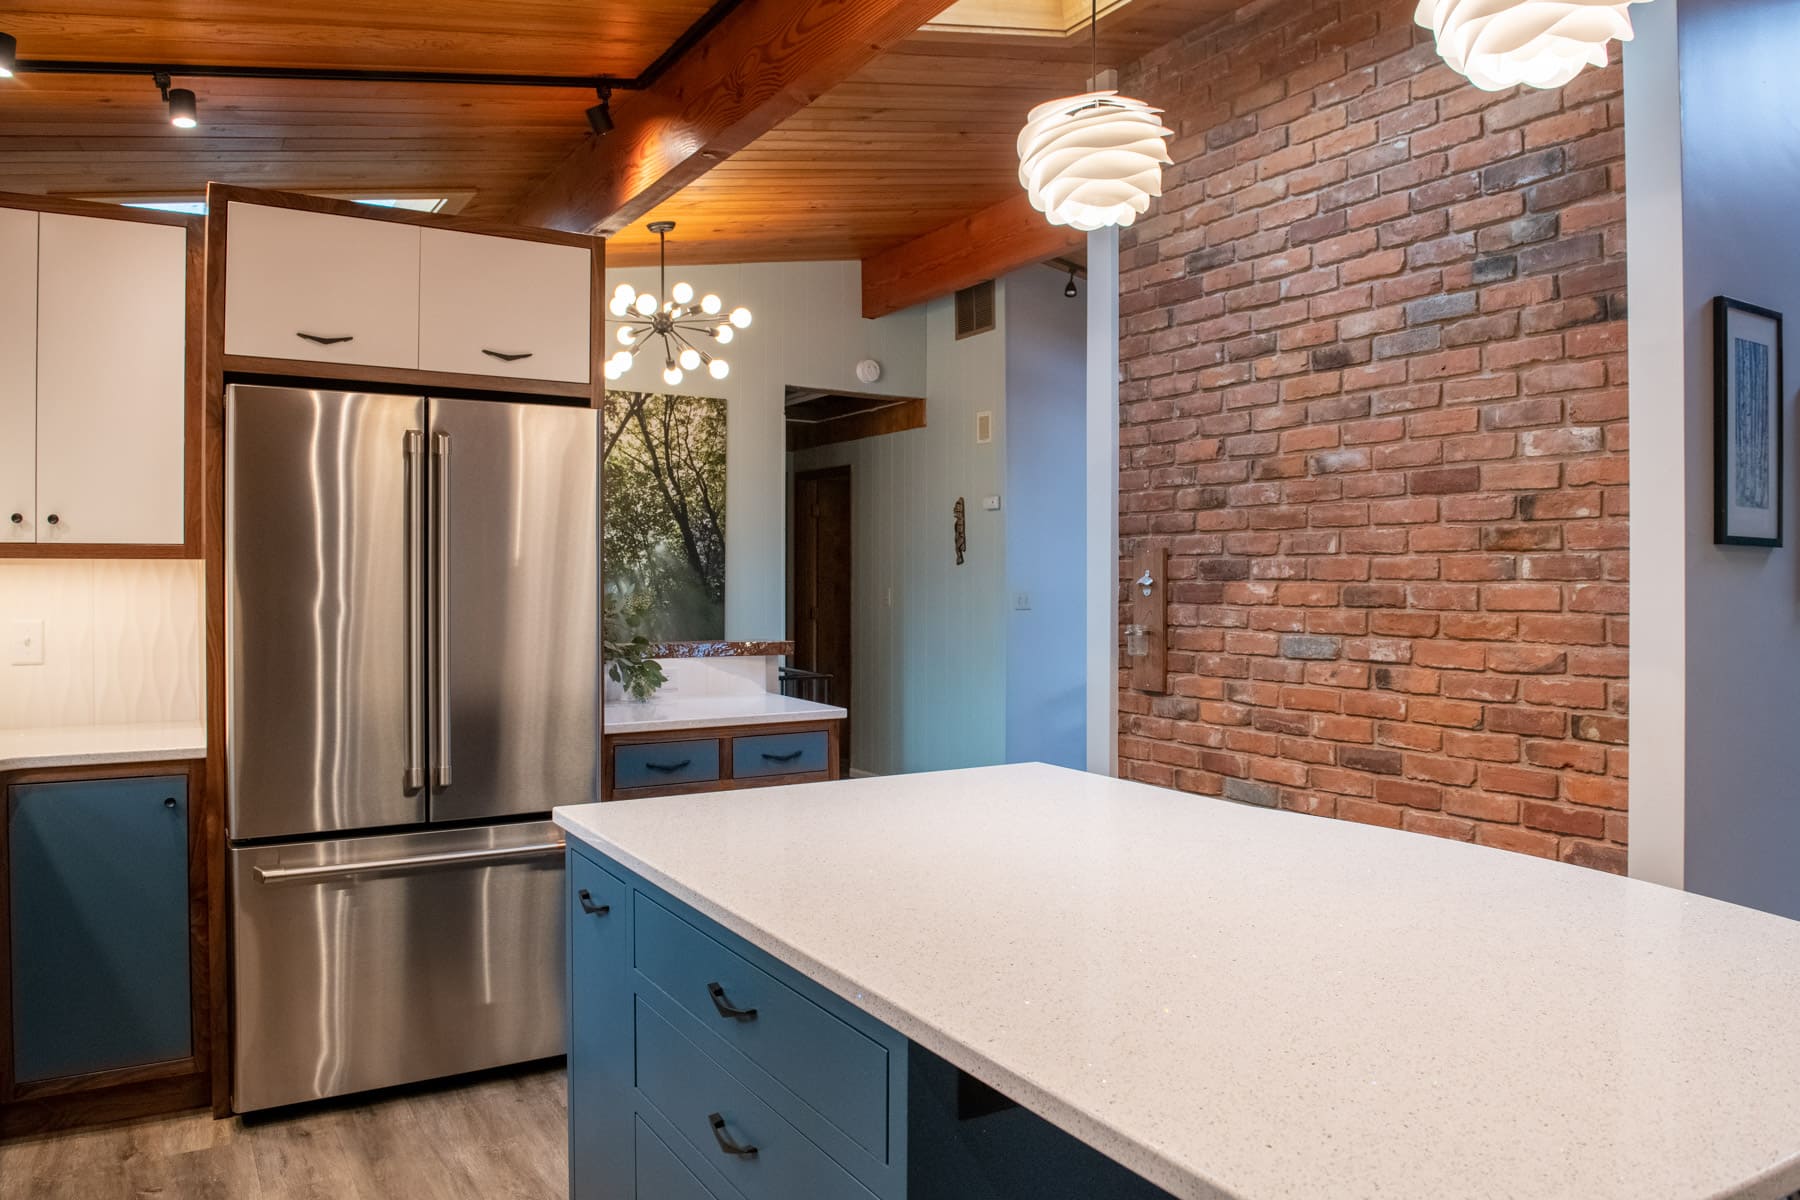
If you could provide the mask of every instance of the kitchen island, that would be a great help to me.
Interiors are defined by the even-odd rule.
[[[1050,767],[1026,765],[557,809],[571,846],[571,1157],[575,1197],[804,1199],[1156,1195],[1241,1198],[1782,1197],[1800,1188],[1800,1036],[1791,1009],[1800,988],[1800,923],[1635,881],[1462,843],[1239,805]],[[1051,1182],[1019,1182],[1050,1161],[1065,1164]],[[1000,1110],[990,1087],[1027,1109]]]

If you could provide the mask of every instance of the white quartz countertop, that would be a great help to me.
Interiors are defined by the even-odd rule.
[[[717,726],[773,724],[845,718],[844,708],[763,692],[681,697],[654,696],[648,701],[606,701],[603,712],[603,731],[608,734],[619,734],[708,728]]]
[[[561,827],[923,1045],[1180,1197],[1583,1200],[1781,1197],[1800,1187],[1800,923],[1637,881],[1462,843],[1202,798],[1038,764],[557,808]]]
[[[206,734],[201,722],[163,724],[126,724],[54,727],[0,731],[0,772],[45,767],[190,760],[206,757]]]

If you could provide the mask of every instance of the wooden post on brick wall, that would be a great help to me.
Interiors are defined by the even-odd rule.
[[[1148,652],[1140,656],[1129,655],[1129,639],[1127,649],[1131,687],[1135,690],[1161,694],[1167,693],[1167,600],[1166,578],[1168,553],[1165,546],[1141,548],[1132,559],[1130,583],[1130,625],[1141,626],[1148,641]]]

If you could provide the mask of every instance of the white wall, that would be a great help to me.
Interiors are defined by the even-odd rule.
[[[1006,712],[1005,758],[1010,762],[1041,761],[1080,769],[1086,762],[1086,704],[1084,490],[1079,486],[1086,464],[1085,434],[1086,284],[1073,300],[1064,294],[1068,276],[1045,267],[1032,267],[1005,278],[1006,492],[1004,502],[1007,571]],[[1029,608],[1019,609],[1019,596],[1026,596]]]
[[[1005,757],[1006,562],[1004,513],[984,510],[982,497],[1003,494],[1006,399],[1005,348],[1009,315],[1005,287],[997,289],[997,330],[957,341],[951,297],[923,306],[928,361],[924,391],[928,409],[924,428],[815,449],[792,456],[796,471],[849,464],[852,478],[853,530],[852,767],[883,774],[998,763]],[[954,558],[953,505],[958,496],[966,499],[967,557],[960,567]],[[975,413],[993,413],[993,441],[975,442]]]
[[[733,640],[774,640],[786,638],[786,548],[784,395],[787,384],[917,397],[925,390],[925,318],[917,308],[872,321],[861,318],[860,265],[854,261],[669,267],[669,283],[686,279],[701,293],[716,292],[729,308],[749,306],[755,321],[725,350],[732,372],[725,381],[715,382],[703,372],[690,372],[678,388],[669,389],[661,382],[661,366],[647,354],[615,387],[725,398],[728,402],[726,550],[726,638]],[[622,281],[640,290],[657,288],[656,268],[608,268],[607,295]],[[884,365],[884,378],[874,385],[861,384],[853,374],[857,361],[872,357]]]
[[[1800,505],[1796,503],[1800,426],[1792,403],[1800,369],[1800,221],[1793,199],[1800,184],[1800,5],[1784,0],[1658,0],[1640,10],[1641,39],[1628,53],[1627,97],[1637,106],[1659,96],[1666,113],[1670,38],[1676,38],[1680,78],[1680,189],[1672,198],[1666,161],[1630,158],[1631,315],[1633,477],[1633,540],[1633,736],[1632,847],[1634,872],[1666,875],[1665,863],[1678,859],[1688,889],[1800,918],[1800,775],[1794,768],[1794,740],[1800,711]],[[1785,548],[1716,547],[1712,540],[1712,370],[1710,301],[1720,293],[1786,313]],[[1682,362],[1658,375],[1642,353],[1671,332],[1678,334]],[[1643,279],[1634,264],[1645,255],[1680,255],[1682,273]],[[1645,739],[1666,736],[1679,729],[1686,761],[1656,755]],[[1680,492],[1680,510],[1650,492]],[[1659,773],[1672,769],[1681,783],[1679,795]],[[1669,548],[1680,548],[1678,571]]]
[[[185,560],[16,560],[0,564],[0,631],[9,643],[14,620],[44,621],[43,664],[13,666],[10,654],[0,661],[0,730],[74,725],[201,721],[204,702],[203,655],[203,563]]]

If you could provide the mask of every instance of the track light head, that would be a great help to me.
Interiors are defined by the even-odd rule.
[[[197,100],[194,92],[187,89],[172,89],[168,94],[168,100],[171,125],[181,129],[191,129],[197,127]]]
[[[1075,298],[1079,295],[1076,283],[1076,269],[1071,266],[1068,280],[1063,291],[1064,296],[1070,298]]]
[[[13,78],[16,68],[16,40],[12,34],[0,33],[0,78]]]
[[[586,117],[592,131],[598,137],[605,135],[614,129],[614,122],[609,109],[610,89],[597,89],[599,102],[586,110]]]

